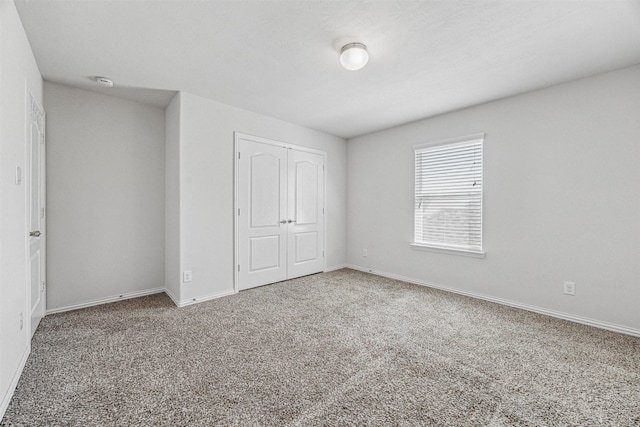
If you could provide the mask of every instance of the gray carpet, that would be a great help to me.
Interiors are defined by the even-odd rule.
[[[640,339],[350,270],[341,270],[266,286],[178,310],[164,293],[45,317],[34,337],[32,353],[4,419],[2,426],[203,426],[224,425],[333,426],[337,425],[522,426],[640,426]]]

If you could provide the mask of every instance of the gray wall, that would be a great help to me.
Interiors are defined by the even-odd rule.
[[[182,270],[193,270],[193,281],[181,285],[181,301],[186,304],[194,299],[206,298],[233,292],[234,259],[234,226],[233,205],[234,183],[234,131],[258,136],[326,151],[327,196],[326,205],[327,217],[326,240],[328,268],[343,265],[346,260],[346,144],[344,139],[230,106],[187,93],[180,92],[180,145],[179,149],[180,189],[180,263]]]
[[[0,419],[4,413],[30,349],[30,289],[27,276],[28,255],[26,245],[28,226],[26,219],[27,183],[28,178],[26,118],[27,102],[26,90],[30,91],[36,100],[42,105],[42,79],[13,1],[1,0],[0,5],[0,219]],[[15,185],[16,166],[21,167],[23,180],[21,185]],[[21,330],[19,318],[22,313],[23,325]]]
[[[164,286],[164,250],[165,208],[164,204],[165,178],[165,115],[162,109],[122,99],[46,82],[44,90],[44,100],[47,113],[47,137],[48,231],[47,254],[48,279],[47,310],[53,310],[125,294],[138,293]]]
[[[348,261],[350,265],[433,283],[459,290],[634,329],[640,333],[640,140],[640,67],[632,67],[447,114],[348,140]],[[412,250],[409,245],[413,237],[413,145],[471,134],[486,131],[484,151],[484,246],[487,256],[482,259]],[[576,296],[563,296],[563,281],[576,281]],[[362,249],[368,249],[368,257],[362,257]]]

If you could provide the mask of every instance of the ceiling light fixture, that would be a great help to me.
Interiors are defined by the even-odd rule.
[[[95,80],[98,84],[108,87],[113,87],[113,85],[114,85],[112,80],[106,77],[96,77]]]
[[[369,57],[366,45],[358,42],[352,42],[354,43],[349,43],[343,46],[340,53],[340,62],[343,67],[348,70],[353,71],[361,69],[367,64]]]

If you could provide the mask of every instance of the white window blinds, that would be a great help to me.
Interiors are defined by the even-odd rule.
[[[414,245],[481,253],[482,249],[482,151],[484,134],[457,139],[435,145],[422,145],[414,147],[415,153],[415,228]]]

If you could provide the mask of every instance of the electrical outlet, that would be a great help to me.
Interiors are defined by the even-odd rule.
[[[22,330],[24,325],[23,313],[21,312],[19,316],[19,322],[20,330]]]
[[[188,270],[183,272],[183,281],[184,283],[191,282],[192,280],[192,271],[190,270]]]
[[[573,282],[564,281],[564,294],[567,295],[575,296],[575,283]]]
[[[368,253],[367,254],[367,249],[363,249],[362,254],[363,257],[367,257]]]

